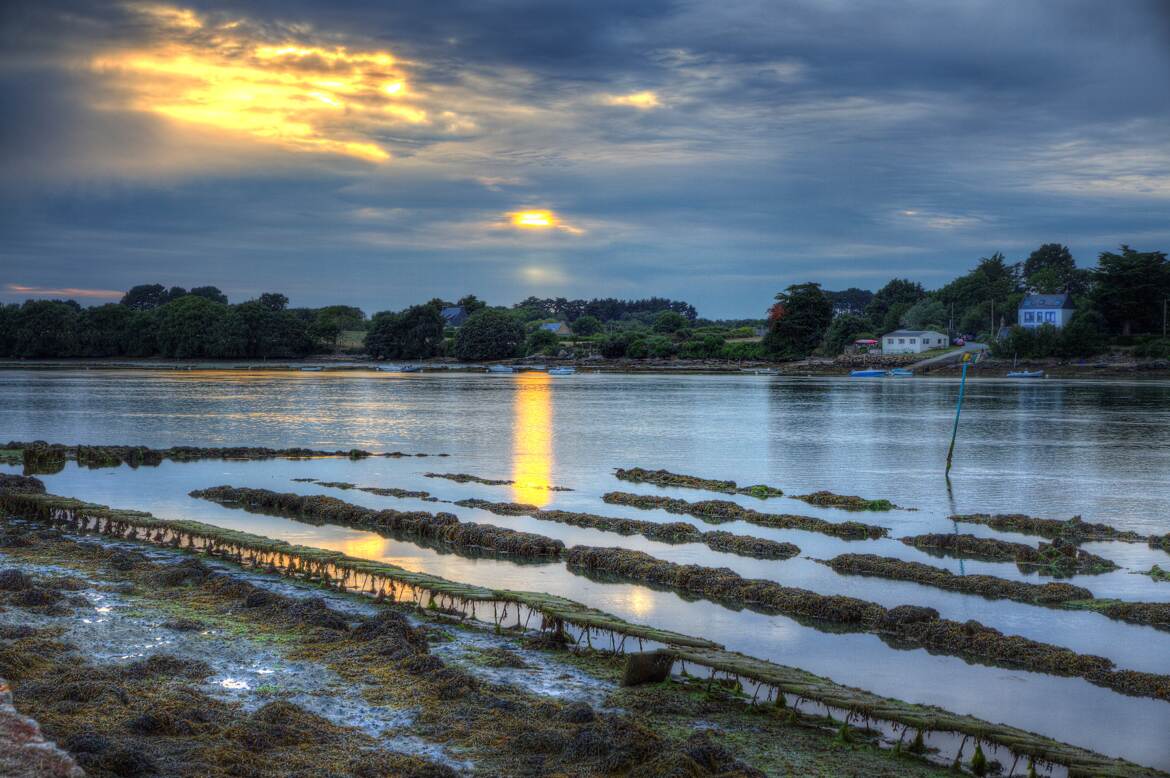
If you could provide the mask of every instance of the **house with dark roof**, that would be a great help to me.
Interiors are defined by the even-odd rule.
[[[912,330],[896,330],[882,336],[882,353],[886,355],[895,354],[915,354],[936,349],[946,348],[948,344],[948,337],[944,334],[934,331]]]
[[[1060,329],[1071,320],[1075,307],[1069,294],[1035,294],[1027,295],[1020,304],[1018,311],[1018,324],[1025,328],[1035,328],[1048,324]]]
[[[440,314],[444,321],[445,326],[455,327],[456,328],[462,325],[468,319],[468,315],[465,309],[461,306],[453,306],[441,309]]]

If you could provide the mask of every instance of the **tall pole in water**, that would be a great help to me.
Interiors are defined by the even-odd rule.
[[[954,450],[961,411],[965,390],[965,384],[969,365],[970,353],[968,352],[963,354],[962,361],[962,368],[960,390],[957,403],[956,412],[950,444],[947,456],[945,475],[949,478],[949,473],[952,467],[953,454]]]

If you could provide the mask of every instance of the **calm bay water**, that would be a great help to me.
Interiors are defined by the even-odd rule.
[[[355,530],[251,515],[187,497],[189,490],[222,484],[334,495],[372,507],[449,508],[293,482],[295,476],[425,490],[445,500],[473,496],[658,521],[695,519],[604,504],[599,496],[610,490],[665,493],[697,501],[711,495],[628,484],[613,479],[612,468],[635,465],[781,487],[790,495],[821,489],[887,499],[913,510],[859,515],[815,508],[791,499],[733,498],[762,509],[889,525],[892,539],[849,543],[817,534],[730,523],[720,529],[797,543],[803,556],[782,562],[747,559],[692,545],[674,546],[530,519],[456,508],[461,518],[530,530],[575,543],[637,548],[671,561],[730,567],[742,575],[894,604],[929,604],[951,619],[973,618],[1005,631],[1112,658],[1123,668],[1170,673],[1170,633],[1115,622],[1093,613],[1057,611],[869,578],[840,576],[816,561],[847,551],[878,553],[968,572],[1039,581],[1009,565],[932,558],[895,540],[901,535],[953,531],[950,512],[1019,512],[1061,518],[1077,515],[1145,533],[1170,532],[1170,383],[978,381],[969,387],[951,483],[941,477],[958,384],[945,380],[782,379],[758,376],[577,375],[573,377],[347,373],[0,371],[0,438],[94,444],[295,446],[448,453],[450,458],[237,462],[166,463],[158,468],[87,470],[72,467],[46,478],[50,491],[169,517],[195,519],[392,562],[461,581],[558,593],[629,618],[712,638],[740,651],[807,669],[872,691],[1006,722],[1143,763],[1170,769],[1170,703],[1122,696],[1078,680],[971,664],[960,659],[892,648],[871,634],[832,634],[787,618],[733,609],[639,586],[593,581],[556,564],[520,565],[502,559],[469,559]],[[1133,572],[1170,564],[1170,555],[1138,544],[1102,543],[1088,547],[1123,566],[1115,573],[1074,579],[1101,597],[1170,602],[1170,586]],[[516,487],[462,485],[423,476],[428,469],[517,480]],[[963,526],[961,531],[997,536],[985,528]],[[575,490],[550,493],[549,483]]]

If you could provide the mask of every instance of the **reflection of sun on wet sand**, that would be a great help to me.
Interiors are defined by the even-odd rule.
[[[513,428],[513,460],[512,479],[515,483],[512,488],[514,501],[543,507],[550,499],[550,480],[552,468],[552,405],[550,387],[551,378],[544,372],[527,372],[516,375]]]

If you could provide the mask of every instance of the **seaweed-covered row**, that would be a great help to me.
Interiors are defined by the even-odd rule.
[[[353,483],[347,482],[324,481],[313,478],[292,478],[292,482],[313,483],[320,486],[345,490],[355,490],[382,496],[388,496],[401,499],[414,498],[432,502],[440,502],[438,498],[431,496],[429,492],[418,490],[412,490],[390,487],[360,487]]]
[[[841,495],[822,490],[803,495],[793,495],[794,498],[819,507],[828,507],[854,511],[889,511],[897,507],[887,499],[868,499],[853,495]]]
[[[1170,533],[1165,534],[1160,536],[1156,535],[1150,537],[1148,541],[1151,548],[1160,549],[1170,552]]]
[[[537,506],[523,503],[500,503],[474,498],[455,501],[457,506],[476,508],[503,515],[528,515],[540,520],[550,521],[625,535],[642,535],[650,539],[668,543],[704,543],[714,550],[745,556],[772,559],[786,559],[801,553],[795,544],[721,531],[701,531],[691,524],[684,522],[656,522],[604,516],[589,513],[558,510],[541,510]]]
[[[1037,570],[1042,574],[1058,576],[1069,576],[1077,574],[1097,574],[1119,569],[1112,561],[1086,551],[1059,539],[1050,544],[1041,542],[1036,549],[1029,545],[965,534],[937,533],[902,537],[901,542],[926,551],[956,556],[978,558],[994,561],[1014,561],[1021,569]]]
[[[823,702],[858,716],[894,722],[909,730],[953,732],[1003,745],[1038,762],[1046,761],[1067,766],[1071,777],[1110,775],[1121,778],[1151,775],[1149,769],[1015,728],[945,711],[937,707],[912,704],[843,686],[805,671],[732,652],[712,642],[631,622],[549,594],[486,589],[407,570],[393,565],[348,557],[338,552],[306,547],[192,521],[159,519],[142,512],[118,510],[42,493],[39,482],[16,489],[0,486],[0,508],[23,517],[79,531],[96,531],[118,539],[185,547],[191,551],[217,555],[277,573],[344,588],[353,579],[368,592],[397,599],[412,599],[412,592],[425,592],[448,607],[473,608],[476,602],[502,602],[528,608],[543,616],[539,629],[559,634],[564,624],[575,624],[586,630],[599,630],[664,643],[676,658],[729,675],[748,678],[776,691]]]
[[[662,496],[642,495],[623,492],[608,492],[602,498],[606,503],[629,506],[647,510],[662,509],[671,513],[691,515],[711,523],[717,523],[739,520],[758,525],[776,528],[806,530],[847,539],[876,539],[888,534],[888,528],[853,521],[830,522],[820,518],[789,514],[763,513],[727,500],[710,500],[694,502]]]
[[[257,460],[279,458],[298,459],[324,457],[347,457],[353,459],[361,459],[373,456],[396,457],[416,456],[424,457],[428,454],[407,454],[400,452],[377,454],[360,449],[326,451],[303,448],[274,449],[263,447],[199,447],[181,446],[159,449],[142,446],[115,445],[95,446],[55,444],[42,441],[24,442],[12,441],[5,445],[5,449],[21,451],[26,474],[51,473],[59,472],[67,461],[76,461],[79,465],[90,468],[116,467],[125,464],[132,467],[160,465],[163,460],[185,462],[209,459],[242,460]]]
[[[447,479],[459,483],[476,483],[497,486],[508,486],[516,484],[515,480],[490,479],[466,473],[442,473],[428,472],[423,475],[429,478]],[[573,491],[571,488],[551,485],[526,485],[526,488],[534,488],[560,492]]]
[[[1094,597],[1088,589],[1066,583],[1051,582],[1036,584],[1008,580],[988,575],[955,575],[948,570],[917,562],[907,561],[870,554],[841,554],[824,563],[840,574],[860,575],[915,582],[947,590],[975,594],[994,599],[1008,599],[1031,604],[1054,604],[1077,600],[1088,600]]]
[[[636,483],[647,483],[667,487],[688,488],[732,494],[745,494],[763,499],[783,495],[782,489],[762,484],[744,487],[739,487],[735,481],[710,479],[690,475],[674,473],[663,469],[650,470],[639,467],[619,468],[615,471],[615,478]]]
[[[1110,540],[1132,542],[1145,542],[1148,538],[1135,532],[1120,530],[1108,524],[1085,522],[1078,516],[1065,520],[1039,518],[1021,514],[995,514],[977,513],[975,514],[957,514],[950,516],[951,520],[959,523],[980,524],[1002,531],[1034,535],[1052,540],[1059,539],[1074,543],[1093,541]]]
[[[1170,700],[1170,675],[1115,670],[1114,662],[1104,657],[1080,654],[1069,649],[1003,633],[973,620],[963,623],[941,618],[933,608],[905,605],[889,609],[872,602],[840,595],[825,595],[764,580],[745,579],[729,569],[677,564],[659,560],[645,553],[626,549],[574,546],[565,553],[569,568],[621,577],[627,580],[670,587],[718,601],[743,606],[753,606],[789,615],[831,622],[892,637],[900,642],[920,646],[939,653],[977,657],[983,661],[1061,675],[1080,676],[1093,683],[1128,694]]]
[[[496,552],[531,557],[559,555],[565,546],[562,542],[545,536],[498,527],[493,525],[462,522],[453,514],[442,512],[433,514],[425,511],[399,511],[391,509],[376,510],[356,505],[325,495],[306,496],[290,493],[281,493],[263,489],[239,488],[225,485],[191,492],[191,496],[227,505],[281,512],[322,521],[366,528],[399,531],[460,546],[491,549]]]

